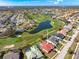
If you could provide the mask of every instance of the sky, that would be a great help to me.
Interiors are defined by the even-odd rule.
[[[79,0],[0,0],[0,6],[75,6],[73,5],[77,6],[75,5],[79,6]]]

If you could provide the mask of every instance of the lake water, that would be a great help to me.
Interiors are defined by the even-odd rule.
[[[41,31],[47,29],[52,28],[52,25],[50,23],[51,21],[50,20],[46,20],[46,21],[40,23],[38,27],[29,33],[33,34]]]

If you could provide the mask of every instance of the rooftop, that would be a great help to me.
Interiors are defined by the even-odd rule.
[[[43,56],[39,49],[38,49],[36,45],[35,45],[31,47],[26,49],[25,51],[27,52],[25,53],[27,57],[27,59],[35,59],[33,58],[38,59],[43,59]]]
[[[54,45],[51,44],[45,41],[41,41],[43,42],[39,42],[41,43],[39,44],[41,49],[45,52],[48,53],[54,48]]]

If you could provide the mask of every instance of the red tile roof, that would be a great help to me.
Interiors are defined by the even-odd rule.
[[[44,52],[48,53],[52,50],[51,49],[55,48],[53,47],[55,46],[45,41],[43,41],[40,43],[40,47]]]

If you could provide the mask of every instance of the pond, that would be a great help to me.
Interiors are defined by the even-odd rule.
[[[50,20],[46,20],[46,21],[40,23],[39,26],[29,33],[33,34],[41,31],[47,29],[52,28],[52,25],[50,23],[51,21]]]

